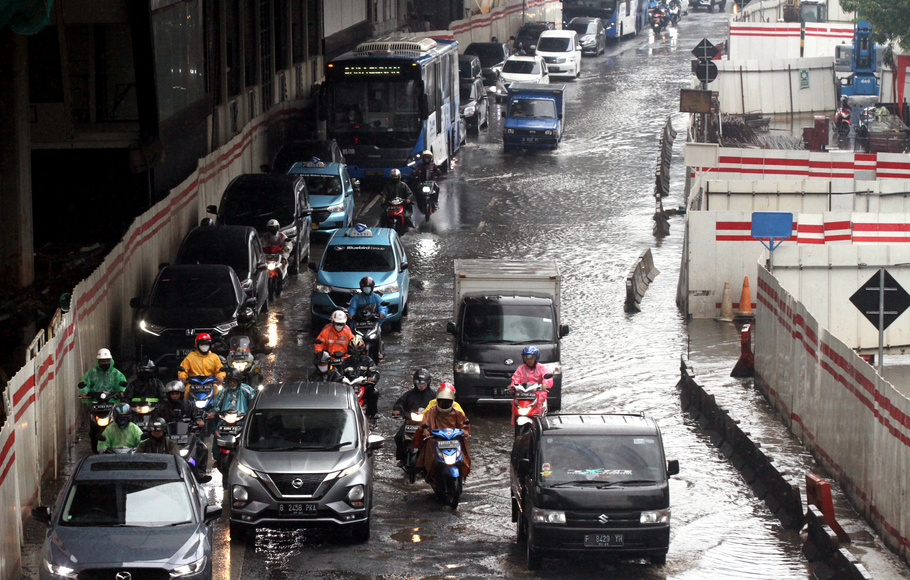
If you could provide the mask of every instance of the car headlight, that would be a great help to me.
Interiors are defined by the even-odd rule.
[[[251,468],[243,463],[238,461],[236,464],[239,471],[244,474],[254,478],[258,479],[258,475],[256,471]],[[236,488],[241,486],[235,486]]]
[[[466,361],[458,361],[456,364],[456,373],[469,374],[474,374],[479,375],[481,371],[478,363]]]
[[[353,507],[358,508],[364,507],[364,501],[365,493],[362,485],[356,485],[351,487],[346,495],[346,502]]]
[[[392,283],[379,286],[376,287],[374,291],[383,294],[395,292],[399,292],[399,285],[397,281]]]
[[[232,488],[232,497],[235,502],[239,502],[246,503],[249,499],[248,490],[244,486],[238,485],[233,485]]]
[[[566,524],[565,512],[557,510],[548,510],[537,508],[532,508],[532,520],[534,523],[547,524]]]
[[[159,336],[165,329],[164,327],[153,324],[142,319],[139,324],[141,330],[155,336]]]
[[[314,291],[317,293],[327,294],[330,293],[331,289],[329,286],[317,283],[316,282]]]
[[[332,205],[327,208],[327,209],[330,213],[341,212],[345,210],[344,205],[345,204],[341,203],[339,204]]]
[[[544,134],[548,136],[552,136],[553,135],[553,131],[551,130],[546,130]]]
[[[336,477],[339,479],[346,477],[357,472],[361,469],[364,464],[363,459],[361,461],[344,470],[340,471]],[[332,477],[327,477],[328,480]]]
[[[475,106],[471,105],[466,107],[465,106],[464,113],[463,113],[465,117],[469,117],[474,116],[475,112],[476,111]]]
[[[44,563],[46,569],[51,575],[66,578],[77,578],[78,576],[73,568],[62,565],[57,565],[45,560]]]
[[[186,576],[192,574],[196,574],[202,571],[205,567],[208,559],[204,556],[196,561],[188,564],[175,567],[170,573],[170,577],[173,578]]]
[[[640,524],[669,524],[670,518],[670,509],[647,511],[642,511],[640,517]]]
[[[213,330],[222,335],[225,335],[229,333],[231,329],[237,326],[236,320],[226,322],[215,326]]]

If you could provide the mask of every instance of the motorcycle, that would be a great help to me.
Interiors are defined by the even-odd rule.
[[[366,354],[378,364],[382,350],[381,321],[377,304],[371,303],[359,307],[356,312],[351,323],[351,328],[354,334],[360,336],[363,340],[366,347]]]
[[[215,466],[223,475],[227,475],[237,447],[237,441],[241,433],[243,426],[245,417],[245,413],[240,413],[230,408],[229,410],[223,411],[216,416],[221,420],[215,431],[215,443],[218,448],[217,456],[214,458]]]
[[[531,417],[538,416],[546,416],[547,412],[547,405],[545,397],[541,396],[546,394],[546,387],[540,384],[526,383],[513,385],[514,394],[512,404],[512,423],[515,427],[515,437],[519,436],[527,429],[531,422]]]
[[[130,401],[130,405],[132,417],[132,422],[136,424],[144,433],[148,433],[153,414],[159,403],[159,399],[155,397],[144,397],[142,398],[135,398]]]
[[[383,216],[383,227],[393,228],[402,237],[408,229],[409,223],[409,215],[412,204],[412,201],[396,197],[389,201],[383,202],[382,206],[385,210]]]
[[[113,407],[119,402],[117,396],[107,391],[102,392],[91,392],[87,393],[90,406],[90,418],[89,433],[92,452],[97,453],[97,444],[103,436],[101,434],[106,427],[111,423],[112,418],[111,416]]]
[[[677,26],[679,21],[680,15],[680,4],[675,0],[673,0],[669,3],[667,12],[670,24]]]
[[[430,221],[430,217],[436,210],[438,206],[438,187],[435,181],[425,181],[418,184],[416,188],[416,198],[418,210],[423,214],[427,223]]]
[[[269,273],[268,290],[268,299],[271,301],[280,296],[288,273],[288,264],[282,253],[284,248],[277,246],[268,246],[262,249],[266,256],[266,262]]]
[[[212,376],[199,375],[201,376],[192,376],[188,377],[190,395],[190,399],[197,408],[203,411],[207,410],[211,404],[216,393],[216,378]],[[182,367],[178,368],[183,371]]]
[[[367,377],[359,376],[355,376],[355,370],[350,367],[344,370],[343,384],[352,387],[357,396],[361,409],[365,409],[365,403],[364,396],[369,382]]]
[[[839,136],[844,137],[848,135],[852,127],[851,116],[851,111],[841,106],[836,110],[834,122],[836,130]]]
[[[404,443],[406,447],[406,454],[401,466],[407,477],[409,482],[413,484],[416,480],[417,468],[417,459],[419,450],[411,445],[414,434],[416,433],[423,421],[424,409],[421,408],[406,415],[401,415],[405,420],[401,427]]]
[[[227,358],[228,366],[241,372],[243,382],[257,389],[261,387],[264,383],[259,360],[252,354],[251,347],[251,341],[249,337],[241,335],[237,335],[230,338],[229,352]]]
[[[465,434],[462,429],[433,429],[430,436],[435,440],[435,466],[431,483],[438,499],[456,510],[462,491],[464,478],[462,474],[463,463],[464,459],[461,440]]]
[[[186,418],[177,421],[173,421],[167,424],[167,436],[178,445],[180,456],[184,458],[197,476],[197,480],[207,472],[208,448],[198,433],[201,428],[190,418]]]
[[[667,18],[664,7],[656,7],[651,10],[651,20],[650,24],[652,29],[656,35],[660,34],[662,30],[666,28],[667,24]]]
[[[135,454],[137,451],[136,447],[112,447],[104,450],[103,454]],[[107,441],[103,434],[98,436],[98,441]],[[149,436],[147,434],[143,434],[143,440]],[[97,449],[95,452],[97,453]]]

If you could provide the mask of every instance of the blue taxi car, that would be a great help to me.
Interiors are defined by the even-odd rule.
[[[400,332],[402,317],[406,315],[409,286],[408,259],[399,237],[393,228],[368,228],[362,224],[357,224],[353,227],[337,230],[328,241],[318,268],[311,264],[316,271],[316,279],[311,301],[312,328],[317,329],[328,323],[331,313],[340,308],[346,309],[353,295],[359,292],[359,282],[365,276],[373,277],[376,285],[375,292],[381,293],[383,302],[388,302],[388,315],[383,326]]]
[[[306,183],[312,209],[312,233],[324,233],[329,235],[337,229],[352,226],[354,211],[354,185],[344,164],[331,162],[327,164],[315,158],[310,161],[294,163],[287,173],[294,175],[302,175]]]

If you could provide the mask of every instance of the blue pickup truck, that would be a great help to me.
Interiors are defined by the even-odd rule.
[[[564,102],[565,84],[514,83],[509,86],[507,104],[504,114],[503,141],[504,148],[545,148],[556,149],[562,137],[564,125]]]

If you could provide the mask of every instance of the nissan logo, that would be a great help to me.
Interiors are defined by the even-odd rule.
[[[608,523],[609,519],[609,517],[605,514],[601,514],[598,519],[599,523],[604,524]]]
[[[295,478],[295,479],[291,481],[291,485],[294,489],[298,489],[298,490],[303,487],[304,483],[302,479],[300,478]]]
[[[132,577],[130,572],[126,571],[122,571],[117,573],[115,577],[116,579],[117,580],[131,580]]]
[[[505,358],[504,364],[508,365],[512,365],[514,361],[510,358],[506,359]]]

